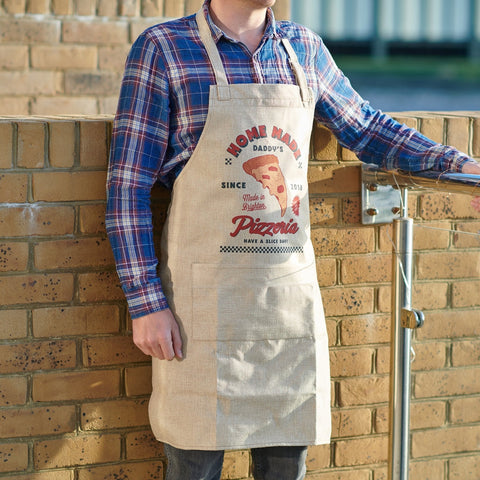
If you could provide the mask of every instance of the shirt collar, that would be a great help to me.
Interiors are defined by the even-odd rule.
[[[232,40],[229,36],[218,27],[213,21],[211,17],[209,8],[210,4],[210,0],[205,0],[202,8],[208,24],[212,32],[213,38],[217,44],[222,36],[227,39]],[[264,33],[263,38],[271,38],[278,37],[276,23],[272,9],[268,7],[267,14],[267,20],[266,27]]]

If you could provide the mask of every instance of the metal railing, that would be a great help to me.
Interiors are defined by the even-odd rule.
[[[362,165],[362,203],[363,223],[369,224],[393,222],[393,265],[392,288],[392,326],[391,349],[390,394],[389,446],[389,480],[408,480],[409,472],[410,430],[411,372],[411,337],[413,329],[422,326],[424,321],[423,313],[412,308],[412,267],[413,245],[413,219],[408,217],[408,188],[419,187],[455,193],[462,193],[470,195],[480,194],[480,176],[457,173],[419,172],[401,172],[383,171],[372,165]]]

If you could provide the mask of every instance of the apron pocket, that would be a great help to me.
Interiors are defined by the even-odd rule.
[[[244,268],[236,266],[224,266],[205,264],[192,264],[193,284],[192,304],[193,314],[193,339],[211,341],[246,341],[314,337],[314,318],[321,314],[321,302],[317,284],[314,264],[292,273],[291,268],[280,267]]]

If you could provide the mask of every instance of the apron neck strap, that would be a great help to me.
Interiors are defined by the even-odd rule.
[[[196,13],[196,20],[199,30],[200,37],[206,49],[215,74],[219,96],[223,98],[229,98],[228,88],[224,88],[229,85],[224,67],[218,49],[214,40],[202,9]],[[302,101],[305,103],[311,102],[312,96],[307,81],[305,73],[299,62],[296,53],[287,38],[283,38],[282,42],[289,58],[290,65],[295,75],[301,93]]]

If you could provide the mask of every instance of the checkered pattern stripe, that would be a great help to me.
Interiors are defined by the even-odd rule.
[[[282,254],[303,253],[303,247],[299,246],[291,247],[293,246],[220,246],[220,253],[254,253],[269,254],[271,253]]]

